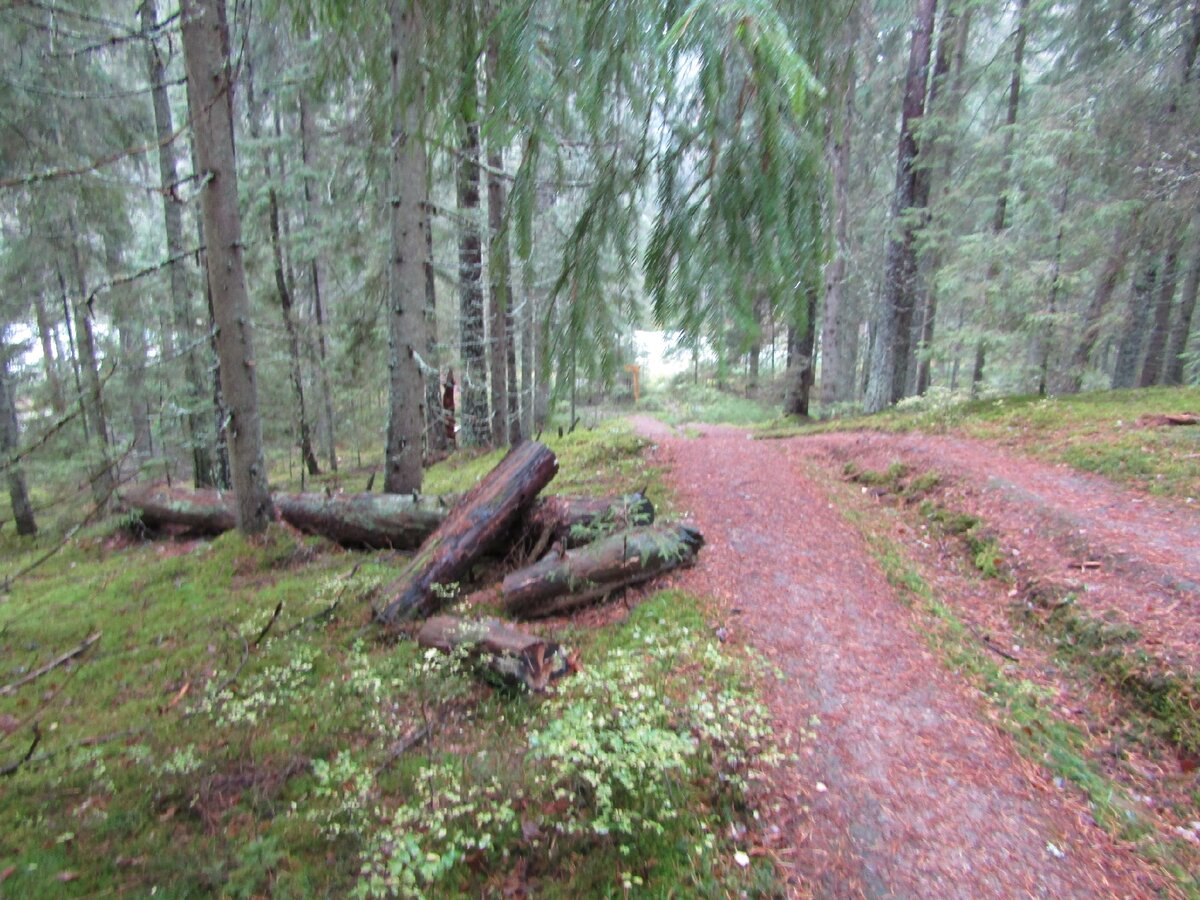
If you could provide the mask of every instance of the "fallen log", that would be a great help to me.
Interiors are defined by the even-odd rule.
[[[120,491],[120,500],[125,510],[138,513],[144,527],[153,529],[171,526],[183,527],[198,533],[217,535],[236,528],[236,516],[232,495],[215,490],[186,490],[160,485],[136,485]]]
[[[424,543],[399,576],[381,591],[380,597],[385,606],[375,606],[377,617],[386,624],[431,615],[446,601],[439,589],[459,581],[476,561],[507,535],[538,493],[556,475],[558,464],[555,455],[542,443],[527,441],[517,446],[469,492],[455,505],[444,522]]]
[[[693,564],[704,539],[699,531],[683,524],[640,528],[617,534],[575,550],[551,554],[537,563],[508,575],[502,583],[501,596],[508,613],[521,618],[534,618],[564,613],[622,588],[648,580],[674,568]]]
[[[494,618],[473,621],[447,616],[435,616],[426,621],[417,635],[418,645],[450,654],[463,647],[468,658],[487,676],[509,686],[523,686],[532,692],[543,692],[550,682],[568,673],[569,661],[559,645],[526,633]]]
[[[296,494],[277,494],[272,498],[282,520],[304,532],[323,536],[345,546],[400,549],[416,549],[441,523],[448,513],[444,498],[391,494],[336,494],[300,493]],[[233,529],[237,523],[231,494],[212,490],[187,490],[156,485],[131,487],[121,493],[121,501],[127,510],[138,513],[142,524],[149,528],[182,527],[198,533],[216,535]]]
[[[602,498],[559,496],[546,496],[537,500],[524,520],[523,531],[534,550],[530,557],[536,559],[554,542],[568,549],[580,546],[615,532],[653,524],[655,512],[652,502],[641,491],[633,494]]]
[[[275,504],[282,519],[301,531],[326,537],[344,546],[383,549],[413,549],[419,547],[446,518],[448,508],[443,498],[403,494],[333,494],[304,493],[276,495]]]
[[[1182,413],[1150,414],[1143,414],[1137,421],[1137,425],[1141,427],[1178,426],[1196,425],[1200,424],[1200,416],[1194,413],[1184,412]]]

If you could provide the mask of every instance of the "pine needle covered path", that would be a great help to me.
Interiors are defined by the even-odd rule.
[[[735,428],[702,426],[691,440],[652,420],[639,418],[634,425],[656,444],[653,454],[667,468],[681,514],[695,521],[710,541],[697,566],[677,577],[686,589],[715,598],[727,615],[730,632],[768,657],[785,676],[767,689],[781,737],[817,732],[776,775],[776,807],[771,815],[797,896],[1143,896],[1164,891],[1164,877],[1095,824],[1083,798],[1022,757],[1008,736],[986,721],[981,695],[934,656],[918,632],[912,615],[883,574],[858,531],[838,512],[829,489],[808,476],[792,458],[795,442],[756,441]]]

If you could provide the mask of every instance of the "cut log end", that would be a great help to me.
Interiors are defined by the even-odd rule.
[[[561,646],[524,632],[496,619],[466,620],[450,616],[435,616],[426,621],[417,635],[418,645],[449,654],[461,651],[484,676],[507,687],[522,687],[532,692],[544,692],[553,681],[570,672],[571,663]]]

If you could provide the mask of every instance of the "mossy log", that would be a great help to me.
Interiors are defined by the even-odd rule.
[[[304,532],[323,536],[345,546],[415,550],[440,525],[447,515],[448,507],[443,498],[393,494],[336,494],[300,493],[296,494],[276,494],[273,499],[281,520]],[[203,534],[220,534],[237,526],[232,494],[209,490],[194,491],[157,485],[133,487],[122,492],[121,499],[125,508],[139,514],[142,524],[150,528],[181,527]]]
[[[547,496],[537,499],[523,523],[523,533],[535,551],[532,556],[537,559],[553,542],[569,549],[583,545],[615,532],[652,524],[655,516],[654,506],[643,492],[612,497],[600,497]]]
[[[497,619],[466,620],[448,616],[436,616],[427,620],[418,632],[417,641],[421,647],[431,647],[448,654],[463,647],[468,658],[488,677],[510,686],[523,686],[534,692],[544,691],[550,682],[567,673],[570,664],[559,645],[519,630]]]
[[[704,541],[699,531],[684,525],[661,525],[628,530],[574,550],[550,554],[539,562],[508,575],[502,583],[501,596],[508,613],[521,618],[536,618],[568,612],[622,588],[648,580],[675,568],[693,564]]]
[[[120,491],[120,502],[125,509],[138,514],[142,525],[153,530],[172,526],[185,528],[197,533],[215,535],[236,529],[236,515],[232,494],[215,490],[188,490],[159,485],[136,485]]]
[[[386,624],[433,615],[444,602],[444,596],[437,588],[459,582],[478,559],[489,552],[508,535],[539,493],[557,473],[558,463],[552,451],[540,442],[527,441],[517,446],[469,492],[460,499],[441,526],[427,539],[399,576],[382,590],[375,615]]]
[[[443,498],[402,494],[333,494],[304,493],[276,495],[275,504],[282,519],[301,531],[324,536],[344,546],[376,548],[416,549],[445,521],[449,507]]]

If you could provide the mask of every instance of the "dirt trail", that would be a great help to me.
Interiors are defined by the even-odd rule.
[[[1144,640],[1167,664],[1200,674],[1200,510],[1136,493],[1100,478],[1016,455],[989,444],[973,440],[916,434],[836,433],[788,441],[788,452],[827,458],[839,464],[852,461],[861,468],[884,469],[893,461],[903,461],[916,471],[935,471],[954,480],[955,507],[981,517],[1005,549],[1016,549],[1023,567],[1079,588],[1075,596],[1081,607],[1102,618],[1117,619],[1138,629]]]
[[[657,443],[656,458],[666,464],[683,513],[698,524],[708,540],[699,565],[678,578],[685,588],[717,598],[725,607],[731,629],[777,664],[785,676],[768,697],[782,734],[797,735],[817,716],[816,737],[780,774],[778,825],[784,829],[796,892],[830,896],[980,897],[985,896],[1143,896],[1161,890],[1162,879],[1094,824],[1084,804],[1018,755],[1008,738],[983,721],[978,696],[935,659],[914,629],[912,616],[885,580],[856,530],[842,518],[821,486],[805,476],[792,458],[797,442],[753,441],[735,428],[703,427],[699,438],[686,439],[654,420],[638,419],[637,428]]]

